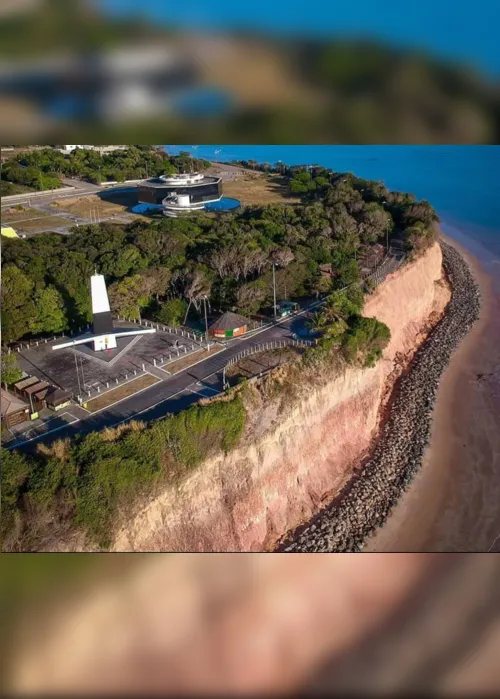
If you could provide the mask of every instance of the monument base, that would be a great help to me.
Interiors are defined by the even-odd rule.
[[[99,337],[94,340],[94,351],[99,351],[117,348],[116,335],[112,334],[111,335],[103,336]]]

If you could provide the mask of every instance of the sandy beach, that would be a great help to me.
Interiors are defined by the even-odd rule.
[[[481,317],[455,353],[441,381],[434,410],[431,440],[421,469],[409,490],[404,494],[386,524],[369,539],[364,550],[373,552],[416,551],[483,551],[500,552],[500,401],[500,260],[457,228],[443,224],[446,242],[452,245],[466,258],[480,288],[482,297]]]

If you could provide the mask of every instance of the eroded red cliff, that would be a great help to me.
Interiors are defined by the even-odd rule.
[[[301,400],[289,409],[278,413],[277,403],[256,400],[251,406],[251,429],[236,451],[206,461],[177,488],[166,489],[120,529],[115,539],[113,550],[248,551],[268,550],[286,532],[307,520],[347,482],[373,442],[391,386],[429,329],[442,313],[449,298],[449,291],[442,278],[441,251],[437,243],[421,258],[390,276],[366,302],[363,315],[376,317],[388,325],[391,331],[391,340],[382,359],[373,369],[344,367],[341,373],[303,393]]]

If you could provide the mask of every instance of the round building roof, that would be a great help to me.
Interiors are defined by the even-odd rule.
[[[250,321],[249,319],[239,314],[227,311],[210,325],[210,330],[232,330],[243,327],[248,325]]]

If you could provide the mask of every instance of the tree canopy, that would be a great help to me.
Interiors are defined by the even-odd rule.
[[[162,149],[129,146],[125,149],[101,153],[91,149],[79,148],[67,154],[50,147],[21,152],[6,160],[2,166],[2,182],[18,185],[34,190],[47,190],[62,187],[62,177],[75,177],[97,184],[113,181],[119,182],[181,172],[188,172],[191,168],[202,171],[210,164],[202,159],[191,158],[189,153],[183,152],[178,156],[170,156]],[[1,194],[8,195],[7,190]]]
[[[82,326],[91,320],[89,280],[95,269],[105,275],[113,310],[128,317],[145,316],[171,324],[178,323],[185,314],[186,304],[199,309],[201,298],[207,296],[213,309],[255,314],[272,305],[274,264],[278,299],[325,296],[358,283],[360,276],[360,260],[371,251],[375,243],[385,245],[396,237],[412,255],[419,254],[435,240],[437,216],[430,204],[405,193],[389,192],[382,183],[363,180],[348,173],[336,173],[321,167],[308,168],[283,166],[291,191],[298,181],[308,186],[301,194],[301,204],[275,204],[245,207],[235,213],[222,214],[214,219],[202,214],[180,219],[138,220],[126,225],[107,222],[76,227],[68,237],[49,233],[26,239],[6,239],[3,244],[2,323],[4,342],[11,343],[26,337],[53,333]],[[27,155],[44,167],[52,167],[51,151],[40,150]],[[74,157],[92,163],[101,156],[91,151]],[[125,150],[110,155],[119,160],[131,157]],[[145,154],[138,149],[131,149],[134,163]],[[160,154],[157,169],[164,171],[165,165]],[[145,151],[153,159],[158,157],[154,151]],[[325,310],[335,308],[329,300]],[[65,157],[56,153],[56,160]]]

